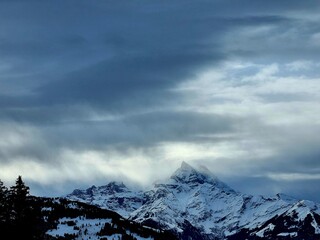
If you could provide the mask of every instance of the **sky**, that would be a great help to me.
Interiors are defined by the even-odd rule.
[[[61,196],[77,188],[86,188],[92,185],[102,185],[113,180],[147,186],[156,180],[168,177],[184,160],[192,165],[204,165],[223,181],[235,189],[250,194],[275,194],[280,192],[302,199],[320,201],[320,7],[319,1],[283,0],[204,0],[196,1],[186,0],[56,1],[18,0],[10,1],[0,0],[0,179],[9,186],[20,175],[31,188],[31,193],[40,196]]]

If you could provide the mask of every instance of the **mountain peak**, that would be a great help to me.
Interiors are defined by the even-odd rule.
[[[211,176],[206,173],[210,171],[209,170],[203,171],[201,170],[203,169],[197,170],[190,165],[184,161],[181,163],[181,167],[176,170],[170,178],[177,182],[192,183],[199,183],[201,184],[208,181],[211,181]]]
[[[193,168],[193,167],[186,162],[184,161],[183,160],[179,169],[181,170],[188,171],[196,170]]]
[[[182,182],[186,183],[190,182],[191,179],[197,179],[199,174],[196,170],[187,163],[183,161],[181,164],[181,167],[176,170],[170,178],[171,179],[177,182]]]
[[[181,174],[188,175],[191,173],[195,173],[197,172],[195,168],[194,168],[190,165],[184,161],[181,164],[180,168],[179,168],[174,172],[172,176],[181,175]]]
[[[204,166],[200,166],[196,168],[193,167],[184,161],[181,164],[180,168],[179,168],[171,175],[170,180],[175,182],[187,184],[190,186],[197,186],[206,183],[208,183],[229,192],[233,192],[235,191],[223,182],[218,179],[208,168]]]

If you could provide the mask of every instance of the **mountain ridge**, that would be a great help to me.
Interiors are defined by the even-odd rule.
[[[320,234],[320,205],[311,201],[301,200],[280,193],[272,197],[260,195],[256,196],[244,194],[236,191],[220,180],[205,167],[195,168],[183,161],[181,165],[167,180],[156,182],[151,190],[135,192],[129,189],[122,183],[115,183],[95,188],[94,194],[89,197],[85,190],[79,190],[74,194],[68,194],[66,198],[95,205],[105,209],[110,209],[135,222],[158,227],[175,232],[182,235],[191,228],[193,232],[201,235],[201,239],[224,239],[241,234],[246,234],[250,237],[263,238],[264,234],[271,237],[288,236],[292,239],[296,236],[300,236],[304,231],[300,222],[308,222],[309,232],[314,229],[312,234]],[[278,222],[280,218],[289,219],[291,226],[295,231],[286,236],[287,232],[277,232],[278,228],[273,228],[267,224],[264,228],[260,228],[271,220]],[[111,186],[122,191],[110,191]]]

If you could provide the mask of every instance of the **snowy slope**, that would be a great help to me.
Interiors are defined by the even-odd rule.
[[[50,198],[32,198],[30,200],[33,206],[37,206],[39,210],[38,215],[42,220],[41,224],[38,226],[41,231],[36,233],[36,237],[31,239],[48,239],[52,240],[56,239],[93,240],[119,239],[134,240],[169,239],[178,240],[172,233],[142,225],[135,222],[124,219],[118,214],[112,211],[104,209],[91,205],[79,202],[67,200],[62,198],[58,198],[54,199]],[[8,239],[3,237],[0,233],[1,239]]]
[[[242,228],[237,234],[233,235],[231,239],[255,239],[255,237],[259,237],[265,239],[313,239],[320,239],[320,233],[319,228],[320,224],[319,205],[309,201],[302,200],[296,203],[288,210],[281,215],[277,215],[267,221],[263,224],[253,229],[248,229]]]
[[[142,206],[143,200],[143,193],[138,191],[133,191],[127,188],[123,183],[119,182],[111,182],[104,186],[98,186],[100,187],[93,186],[85,190],[81,190],[77,189],[70,194],[66,196],[67,199],[77,201],[84,202],[93,205],[98,206],[102,208],[110,210],[115,211],[124,217],[129,217],[130,213]]]
[[[201,230],[204,234],[219,236],[226,236],[231,235],[240,228],[246,228],[251,229],[256,228],[275,216],[280,215],[289,210],[296,201],[291,198],[279,195],[273,197],[253,196],[245,195],[235,191],[222,182],[206,169],[202,169],[196,170],[186,163],[182,163],[181,167],[167,180],[162,183],[157,183],[151,191],[146,193],[149,198],[146,203],[130,215],[130,219],[140,222],[145,222],[152,220],[159,223],[164,227],[168,229],[176,229],[182,232],[185,220],[189,221],[192,225]]]
[[[277,227],[270,220],[279,220],[279,216],[294,216],[293,226],[296,222],[304,222],[308,220],[314,234],[320,234],[318,218],[320,205],[307,201],[300,201],[282,194],[270,197],[245,195],[232,189],[220,180],[204,167],[196,169],[184,162],[180,166],[169,179],[155,183],[152,189],[143,193],[130,190],[122,184],[111,183],[105,186],[83,190],[76,190],[68,196],[69,199],[78,200],[97,205],[104,208],[113,210],[135,222],[157,226],[180,233],[181,237],[186,232],[190,232],[190,226],[197,230],[205,239],[212,239],[216,237],[223,239],[237,234],[245,228],[246,233],[259,237],[263,237],[265,233],[271,233]],[[296,237],[297,233],[290,232],[278,232],[284,236]],[[310,213],[313,218],[309,220]]]

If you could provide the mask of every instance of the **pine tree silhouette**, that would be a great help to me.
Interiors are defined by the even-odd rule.
[[[9,218],[9,207],[8,200],[9,192],[6,186],[5,187],[3,183],[0,179],[0,224],[1,228],[5,228],[5,224],[8,222]]]
[[[27,197],[29,194],[29,187],[25,185],[23,181],[21,176],[18,176],[15,186],[10,187],[10,194],[11,200],[13,207],[13,220],[14,218],[17,222],[18,221],[22,220],[25,214],[27,207]]]
[[[35,231],[35,225],[34,225],[36,217],[34,213],[34,208],[30,205],[29,196],[29,187],[25,185],[25,184],[20,175],[16,180],[15,185],[10,188],[9,200],[11,207],[11,217],[10,215],[11,223],[11,236],[15,239],[34,239]]]

